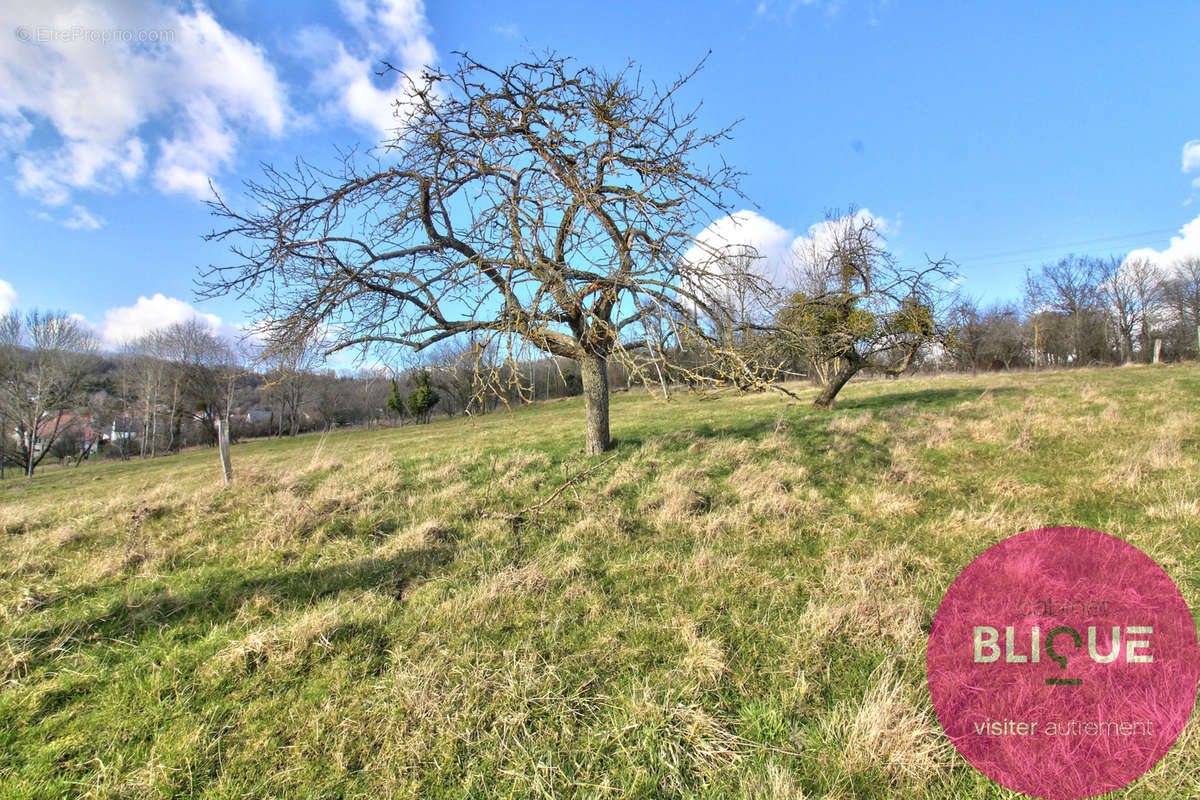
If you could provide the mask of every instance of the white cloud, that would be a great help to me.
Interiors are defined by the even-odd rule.
[[[1183,145],[1181,157],[1181,166],[1184,173],[1200,170],[1200,139],[1191,140]],[[1200,177],[1193,179],[1192,186],[1200,189]],[[1190,204],[1190,199],[1184,205]]]
[[[833,234],[833,223],[825,221],[811,225],[804,234],[798,234],[753,211],[742,210],[712,223],[696,237],[698,244],[685,253],[685,259],[693,263],[699,263],[713,250],[751,247],[757,252],[758,258],[754,263],[754,271],[777,287],[785,287],[793,283],[799,254],[811,252],[814,246],[819,253],[827,250]],[[864,208],[855,212],[855,220],[873,220],[877,232],[885,234],[895,226],[889,226],[889,221]]]
[[[86,208],[75,203],[71,208],[71,213],[65,216],[56,216],[45,211],[39,210],[32,212],[33,217],[44,222],[60,225],[74,230],[95,230],[103,225],[104,220],[94,215]]]
[[[233,160],[236,144],[236,136],[211,99],[202,97],[189,104],[187,114],[191,122],[184,132],[161,144],[161,154],[155,173],[155,183],[165,191],[189,194],[198,199],[209,199],[211,195],[209,183],[213,165],[227,165]]]
[[[781,20],[790,24],[798,11],[803,8],[815,8],[820,9],[829,17],[836,16],[841,9],[844,0],[760,0],[755,9],[756,16],[773,21]]]
[[[147,333],[176,323],[196,319],[205,323],[213,333],[231,341],[237,340],[242,332],[238,327],[226,323],[217,315],[203,313],[184,301],[157,293],[150,297],[140,296],[133,305],[113,308],[106,311],[102,322],[94,326],[104,345],[109,348],[118,348]]]
[[[17,293],[11,283],[0,278],[0,314],[7,314],[16,305],[18,297]]]
[[[333,108],[382,135],[397,127],[394,102],[405,90],[405,75],[416,77],[424,67],[436,63],[436,51],[429,37],[430,29],[422,0],[339,0],[343,14],[358,36],[356,42],[320,27],[306,29],[300,36],[301,49],[318,65],[313,81],[314,88]],[[384,61],[399,69],[400,73],[388,73],[386,82],[375,73],[382,71]]]
[[[72,206],[72,214],[60,222],[67,228],[76,229],[93,230],[101,227],[102,220],[93,215],[85,208],[79,205]]]
[[[1182,163],[1182,171],[1186,173],[1195,170],[1200,169],[1200,139],[1188,141],[1183,147],[1181,159]]]
[[[741,210],[712,223],[696,236],[696,243],[685,253],[684,260],[701,268],[729,275],[715,259],[724,254],[752,253],[757,256],[748,267],[748,271],[760,277],[775,292],[789,291],[801,285],[803,267],[814,254],[819,257],[831,247],[835,223],[827,221],[811,225],[803,235],[796,233],[751,210]],[[711,299],[724,304],[743,304],[748,299],[729,283],[712,278],[684,279],[686,284],[705,288]],[[856,221],[873,221],[877,233],[884,234],[889,230],[889,222],[866,209],[855,212]],[[741,313],[759,313],[763,311],[743,306]],[[735,270],[747,269],[746,265],[736,265]]]
[[[1188,258],[1200,258],[1200,216],[1181,226],[1179,235],[1171,237],[1168,246],[1162,250],[1157,250],[1153,248],[1143,248],[1132,251],[1126,256],[1126,262],[1133,260],[1145,259],[1159,267],[1168,271],[1172,270],[1177,263]]]
[[[786,262],[789,246],[794,238],[794,233],[771,220],[751,210],[741,210],[713,222],[696,236],[697,243],[690,248],[685,255],[685,260],[694,264],[700,264],[711,258],[714,253],[735,252],[747,248],[757,252],[758,257],[753,270],[775,282],[784,276],[781,269]]]
[[[790,247],[791,262],[788,266],[793,266],[801,254],[815,254],[823,258],[832,252],[835,238],[838,232],[839,221],[826,220],[810,226],[806,234],[796,237]],[[891,227],[886,219],[876,216],[867,207],[856,211],[853,217],[854,221],[859,224],[866,222],[873,223],[875,231],[882,235],[886,235]]]
[[[158,0],[113,3],[100,0],[55,0],[32,6],[0,1],[0,27],[6,32],[21,29],[27,36],[0,36],[0,137],[16,154],[16,182],[20,191],[52,206],[68,204],[76,190],[114,191],[143,176],[151,160],[157,185],[164,190],[207,195],[207,179],[231,165],[240,135],[249,132],[278,135],[285,127],[289,112],[285,91],[261,48],[222,27],[209,10],[199,5],[181,10]],[[29,141],[39,127],[49,128],[57,142]]]

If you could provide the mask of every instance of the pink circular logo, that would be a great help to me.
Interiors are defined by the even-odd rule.
[[[1083,528],[1055,527],[1023,532],[990,548],[965,568],[949,588],[934,618],[927,650],[928,685],[939,721],[959,752],[989,778],[1015,791],[1050,800],[1074,800],[1113,791],[1135,780],[1161,759],[1183,730],[1195,702],[1200,665],[1195,624],[1181,593],[1161,567],[1141,551],[1116,537]]]

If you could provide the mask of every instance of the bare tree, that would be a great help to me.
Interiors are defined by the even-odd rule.
[[[730,131],[698,132],[696,110],[679,110],[676,101],[695,70],[662,87],[644,81],[632,65],[612,76],[551,54],[496,70],[463,55],[453,71],[427,70],[397,102],[398,129],[376,162],[347,155],[333,172],[300,161],[289,173],[268,167],[262,182],[248,184],[252,210],[241,212],[217,196],[210,207],[228,225],[208,238],[229,241],[238,264],[210,268],[203,276],[208,297],[235,292],[256,297],[265,329],[285,339],[305,339],[323,325],[334,335],[328,350],[391,345],[421,349],[457,335],[474,335],[483,346],[507,338],[579,362],[584,386],[587,453],[610,448],[607,362],[647,343],[641,328],[651,316],[670,312],[678,321],[675,336],[711,337],[694,321],[696,308],[712,311],[707,288],[723,273],[711,266],[722,254],[714,251],[700,263],[682,256],[695,242],[691,230],[728,210],[727,198],[738,193],[738,173],[721,161],[712,167],[701,161]]]
[[[321,418],[324,431],[328,431],[336,425],[343,424],[352,418],[350,380],[341,378],[331,369],[322,374],[313,375],[312,380],[314,385],[313,406]]]
[[[1173,265],[1170,276],[1164,282],[1164,298],[1171,308],[1173,318],[1172,325],[1177,347],[1180,353],[1193,352],[1200,356],[1200,258],[1192,257],[1181,260]]]
[[[846,214],[831,213],[820,236],[812,236],[806,249],[798,253],[798,287],[777,315],[776,328],[783,347],[803,354],[824,378],[815,407],[831,409],[838,393],[853,376],[865,368],[888,374],[900,374],[911,366],[923,346],[946,333],[938,321],[943,292],[941,282],[954,276],[951,263],[945,260],[930,261],[920,268],[902,267],[888,251],[872,217],[852,211]]]
[[[46,312],[34,310],[22,317],[14,310],[0,319],[0,406],[4,409],[2,417],[15,427],[17,453],[28,477],[32,477],[36,468],[51,450],[55,442],[68,428],[69,412],[84,401],[90,363],[89,358],[96,346],[94,339],[76,320],[61,312]]]
[[[1020,363],[1027,358],[1032,349],[1032,343],[1017,306],[1010,304],[994,304],[983,312],[981,323],[983,331],[979,352],[981,359],[990,366],[1001,365],[1005,370]]]
[[[949,309],[949,323],[953,336],[951,352],[959,368],[969,368],[973,375],[977,373],[986,331],[977,300],[968,296],[962,296]]]
[[[126,400],[139,408],[142,418],[140,441],[140,455],[144,457],[157,455],[159,415],[163,408],[170,365],[167,359],[169,355],[166,336],[161,330],[147,332],[125,346],[122,370],[127,388]]]
[[[468,340],[461,338],[446,340],[428,350],[427,362],[434,383],[443,393],[443,406],[449,415],[471,412],[477,388],[482,380],[475,367],[476,357],[472,343]]]
[[[1026,285],[1027,301],[1030,307],[1041,312],[1051,311],[1062,316],[1067,323],[1068,337],[1065,347],[1072,363],[1078,365],[1105,355],[1104,318],[1102,288],[1108,273],[1105,262],[1095,257],[1069,255],[1052,264],[1045,264],[1037,274],[1027,274]],[[1054,349],[1055,343],[1047,342],[1047,350]]]
[[[288,435],[295,436],[300,432],[306,398],[315,380],[314,372],[322,362],[323,340],[315,333],[307,338],[293,339],[270,338],[257,354],[257,362],[267,369],[266,375],[267,381],[263,388],[279,409],[278,436]]]
[[[1129,363],[1134,359],[1135,341],[1145,360],[1149,360],[1154,326],[1158,316],[1163,298],[1163,278],[1157,267],[1149,259],[1136,259],[1120,262],[1111,258],[1105,265],[1101,287],[1102,296],[1119,336],[1122,362]]]
[[[175,449],[183,445],[180,427],[185,418],[199,423],[206,442],[214,445],[217,441],[216,421],[227,414],[233,381],[238,371],[237,355],[228,342],[216,335],[209,325],[196,317],[171,325],[163,331],[166,352],[173,363],[172,400],[173,415],[172,444]]]
[[[354,380],[362,410],[363,420],[368,427],[386,415],[386,405],[387,395],[390,385],[386,371],[382,368],[377,367],[372,369],[360,369],[357,373]]]
[[[1129,273],[1116,258],[1100,264],[1101,270],[1099,292],[1101,301],[1106,307],[1115,328],[1118,339],[1121,363],[1126,364],[1133,362],[1134,352],[1134,332],[1139,322],[1138,303],[1138,296]]]

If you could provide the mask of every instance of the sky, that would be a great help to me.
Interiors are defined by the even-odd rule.
[[[234,297],[201,302],[195,296],[199,268],[232,260],[223,246],[201,238],[217,224],[205,205],[212,185],[234,198],[268,163],[285,166],[298,157],[331,163],[338,148],[369,148],[393,125],[390,102],[399,89],[397,75],[379,76],[383,61],[413,72],[426,63],[449,67],[464,50],[483,63],[504,64],[546,48],[611,71],[636,60],[647,77],[668,81],[708,58],[685,92],[708,129],[738,122],[720,155],[743,172],[746,200],[735,208],[739,234],[769,253],[782,253],[834,209],[859,208],[875,217],[902,263],[946,256],[960,265],[962,291],[987,301],[1017,299],[1025,270],[1070,253],[1149,257],[1164,263],[1200,250],[1200,57],[1195,49],[1200,3],[1030,2],[948,4],[910,0],[695,0],[691,2],[421,2],[417,0],[212,0],[209,4],[155,0],[0,0],[0,239],[0,311],[38,307],[78,314],[110,350],[151,329],[198,314],[222,334],[233,335],[249,322],[250,306]]]

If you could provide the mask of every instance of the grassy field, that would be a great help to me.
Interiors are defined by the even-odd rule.
[[[1134,543],[1168,569],[1192,607],[1200,609],[1200,368],[1183,365],[1035,374],[955,376],[851,384],[831,414],[770,395],[677,398],[667,405],[642,395],[617,395],[612,408],[616,458],[582,456],[582,404],[570,400],[471,420],[234,446],[235,485],[223,488],[215,452],[59,471],[0,484],[0,797],[422,798],[629,797],[709,798],[1012,797],[967,766],[940,732],[924,684],[925,635],[942,594],[958,571],[987,546],[1023,530],[1059,523],[1098,528]],[[1115,797],[1200,797],[1200,719],[1194,718],[1175,748],[1145,777]],[[570,476],[594,468],[544,506],[514,522],[505,515],[545,499]]]

